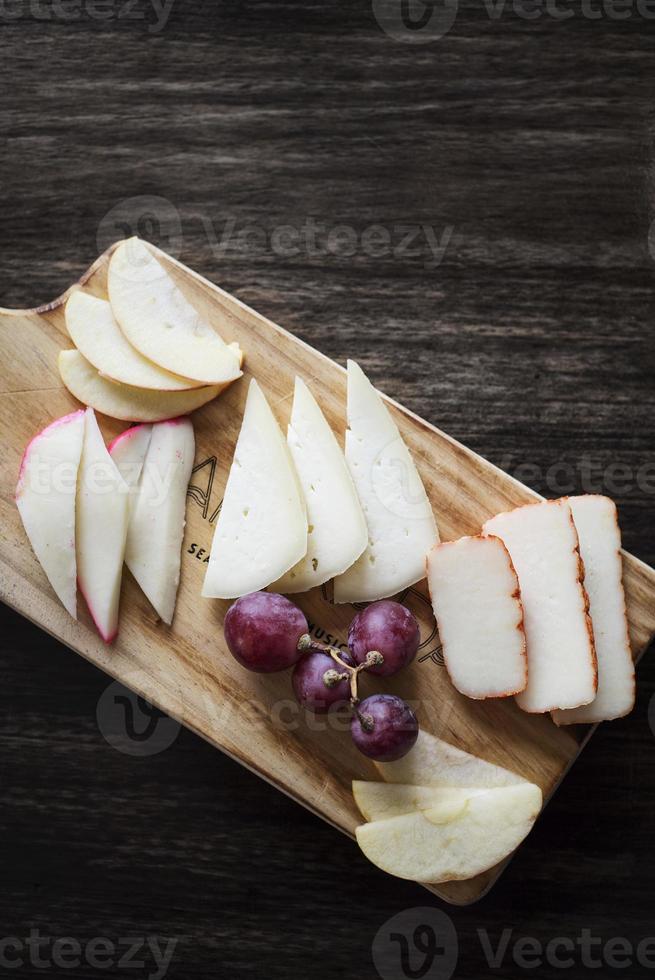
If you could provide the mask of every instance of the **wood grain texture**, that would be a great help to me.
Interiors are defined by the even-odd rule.
[[[476,3],[462,2],[450,35],[425,47],[394,43],[374,23],[369,3],[185,3],[176,4],[165,32],[153,37],[139,23],[36,21],[2,24],[0,117],[8,151],[1,156],[0,305],[28,307],[58,295],[109,241],[97,232],[104,216],[121,201],[155,194],[171,202],[181,221],[176,255],[341,363],[355,355],[381,389],[547,496],[599,487],[618,498],[626,548],[655,564],[652,512],[655,422],[649,409],[655,365],[651,260],[647,245],[652,212],[653,26],[638,20],[521,21],[510,13],[491,23]],[[266,975],[304,980],[309,959],[317,977],[375,976],[370,945],[380,925],[399,909],[431,902],[425,891],[380,874],[362,859],[351,842],[187,732],[162,754],[136,761],[108,747],[94,718],[106,677],[6,609],[0,640],[4,683],[0,689],[3,802],[0,812],[3,883],[0,912],[7,934],[26,935],[32,923],[56,935],[116,935],[153,932],[180,937],[170,978]],[[545,941],[586,928],[637,942],[652,932],[653,741],[647,715],[655,677],[650,656],[640,664],[638,708],[629,719],[601,727],[512,866],[482,904],[452,913],[460,939],[459,980],[477,980],[489,971],[475,930],[486,927],[495,941],[505,927]],[[228,217],[266,229],[304,221],[308,214],[325,224],[454,224],[454,239],[439,268],[425,268],[423,256],[280,255],[252,243],[218,252],[210,230],[221,233]],[[148,233],[135,203],[121,212],[130,231]],[[164,221],[154,239],[170,249],[172,225]],[[501,972],[510,979],[526,975],[508,956]],[[290,867],[282,838],[292,834],[296,859]],[[549,980],[563,972],[545,964],[538,973]],[[578,964],[575,976],[603,974]]]
[[[248,674],[234,662],[224,642],[221,625],[229,602],[199,598],[216,515],[222,497],[241,424],[249,379],[256,377],[284,430],[288,422],[297,374],[318,392],[328,421],[342,441],[345,428],[345,375],[340,367],[158,249],[156,255],[206,322],[217,324],[225,341],[238,343],[245,356],[244,377],[215,400],[193,413],[196,452],[182,553],[183,561],[175,617],[171,628],[162,624],[132,580],[124,576],[119,637],[109,648],[100,640],[85,609],[78,610],[79,624],[63,611],[27,542],[12,496],[23,450],[37,430],[79,406],[58,380],[57,357],[61,348],[70,346],[63,313],[68,292],[38,310],[0,311],[0,337],[8,360],[0,384],[3,407],[0,435],[5,451],[0,468],[0,511],[6,536],[0,549],[0,598],[141,696],[277,786],[340,829],[351,834],[361,818],[349,792],[352,778],[378,778],[372,765],[355,750],[343,726],[298,710],[292,699],[288,673],[273,677]],[[421,625],[422,645],[418,661],[382,688],[398,693],[416,707],[422,727],[469,752],[506,767],[539,784],[547,801],[577,756],[590,730],[582,727],[556,728],[548,715],[527,715],[510,698],[473,702],[456,692],[437,658],[438,642],[426,585],[423,581],[403,595]],[[478,532],[489,517],[535,499],[535,494],[460,444],[396,404],[389,407],[416,462],[444,541]],[[624,557],[624,578],[632,648],[639,657],[655,633],[655,571],[628,554]],[[323,588],[295,597],[316,633],[323,630],[343,643],[354,608],[328,603]],[[457,905],[480,899],[500,873],[498,867],[471,880],[433,886],[437,895]],[[106,300],[109,248],[80,279],[86,290]],[[106,418],[103,433],[109,442],[125,424]]]

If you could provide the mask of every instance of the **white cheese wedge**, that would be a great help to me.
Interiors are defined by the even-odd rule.
[[[342,452],[332,431],[310,391],[300,378],[296,378],[293,407],[287,435],[287,440],[300,482],[306,504],[308,525],[308,553],[273,586],[275,592],[288,593],[303,592],[320,585],[347,570],[364,551],[368,538],[367,526],[360,502]]]
[[[375,764],[385,782],[434,787],[465,787],[490,788],[513,785],[526,782],[523,778],[508,770],[466,752],[421,729],[416,742],[410,751],[402,758],[393,762]]]
[[[186,417],[164,421],[153,426],[142,466],[136,498],[131,502],[125,561],[140,587],[162,620],[168,624],[172,623],[180,577],[181,552],[185,523],[187,489],[194,462],[195,440],[192,423]],[[113,446],[119,460],[129,452],[119,443]],[[134,440],[147,440],[146,431],[142,436],[134,435]],[[139,446],[135,442],[133,451],[138,452]]]
[[[621,539],[616,506],[611,499],[597,494],[568,498],[579,537],[581,554],[585,571],[584,584],[589,596],[589,610],[592,622],[598,663],[598,690],[595,700],[587,705],[565,711],[553,711],[553,720],[559,725],[578,723],[595,723],[625,716],[632,710],[635,700],[635,673],[629,638],[625,599],[622,577]]]
[[[427,562],[427,577],[446,668],[455,687],[466,696],[477,699],[515,695],[525,689],[527,682],[527,661],[522,606],[519,594],[519,583],[507,549],[499,538],[477,536],[440,544],[430,552]]]
[[[165,370],[146,358],[129,343],[116,321],[109,302],[77,289],[66,302],[65,315],[67,331],[77,348],[101,375],[117,382],[143,388],[165,391],[179,391],[199,387],[201,382],[186,379]]]
[[[345,448],[346,459],[363,508],[368,528],[368,544],[360,558],[334,582],[334,598],[337,603],[371,601],[394,595],[425,577],[425,562],[428,552],[440,539],[429,499],[410,453],[379,394],[355,362],[348,361],[348,425]]]
[[[542,795],[538,786],[528,783],[485,790],[469,797],[463,805],[445,801],[431,808],[365,824],[356,829],[357,841],[364,854],[378,867],[397,877],[428,883],[467,879],[493,867],[514,851],[530,831],[541,809]]]
[[[230,599],[266,588],[299,562],[307,552],[307,519],[302,493],[287,444],[266,399],[255,380],[251,380],[243,420],[215,531],[202,594],[207,597]]]
[[[135,237],[120,244],[113,254],[108,268],[108,293],[114,315],[127,339],[142,355],[168,371],[208,385],[228,383],[241,376],[239,354],[229,347],[213,327],[200,316],[144,242]]]
[[[483,533],[501,538],[509,552],[519,579],[524,615],[528,662],[528,685],[517,697],[517,704],[526,712],[541,713],[560,708],[570,708],[591,702],[597,694],[597,664],[591,622],[588,615],[588,598],[583,583],[584,571],[580,557],[578,537],[569,504],[564,500],[551,500],[523,506],[493,518],[484,525]]]

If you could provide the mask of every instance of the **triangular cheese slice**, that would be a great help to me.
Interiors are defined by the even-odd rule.
[[[308,526],[308,553],[274,585],[275,591],[286,593],[302,592],[324,583],[348,569],[362,553],[368,541],[366,521],[343,454],[331,429],[310,391],[300,378],[296,378],[293,408],[287,436],[288,445],[297,471],[306,503]]]
[[[251,380],[243,420],[214,536],[203,589],[203,596],[230,599],[263,589],[278,579],[304,556],[307,550],[307,519],[299,483],[287,444],[267,401],[256,382]]]
[[[426,555],[439,540],[435,519],[422,482],[410,453],[380,396],[355,362],[348,361],[348,426],[345,451],[346,459],[363,507],[368,527],[368,545],[358,561],[334,582],[334,598],[337,603],[371,601],[394,595],[425,577]]]

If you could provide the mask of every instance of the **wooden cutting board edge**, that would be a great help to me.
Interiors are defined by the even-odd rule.
[[[152,692],[138,689],[135,685],[128,685],[137,695],[145,698],[176,721],[255,774],[334,828],[354,839],[351,834],[269,775],[260,770],[244,757],[230,750],[160,703]],[[345,368],[312,346],[261,314],[172,256],[149,243],[149,247],[167,263],[174,265],[239,309],[247,316],[266,321],[268,326],[338,369],[345,375]],[[27,611],[28,603],[23,604],[15,599],[14,590],[2,588],[0,600],[98,668],[98,663],[67,635],[68,616],[55,597],[51,598],[46,622],[53,623],[52,627],[45,625]],[[474,459],[483,471],[500,474],[527,498],[537,501],[545,498],[451,436],[382,392],[384,400],[427,431],[437,433],[455,449]],[[96,259],[78,279],[54,300],[32,308],[20,309],[0,308],[0,315],[4,318],[46,314],[64,305],[71,293],[77,288],[86,284],[106,263],[121,241],[117,241]],[[465,907],[476,903],[488,894],[502,872],[513,859],[514,854],[489,872],[489,883],[473,899],[459,901],[452,896],[443,894],[438,886],[424,885],[426,889],[450,905]],[[626,572],[643,576],[652,591],[655,606],[655,570],[638,558],[623,551]],[[579,742],[579,748],[544,801],[543,812],[598,727],[598,723],[590,727]],[[20,575],[23,586],[22,596],[38,592],[17,570],[0,558],[1,580],[6,583]],[[640,660],[655,636],[655,609],[648,634],[634,651],[635,663]],[[101,670],[121,683],[126,683],[105,664]]]

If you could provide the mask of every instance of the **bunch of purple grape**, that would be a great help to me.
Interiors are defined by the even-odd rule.
[[[257,591],[238,599],[227,612],[224,624],[226,642],[235,659],[249,670],[265,673],[280,671],[293,666],[292,685],[296,698],[301,705],[319,715],[349,705],[352,709],[351,734],[355,745],[364,755],[383,763],[401,758],[413,747],[418,735],[418,723],[412,708],[398,696],[386,694],[373,695],[360,702],[357,692],[358,678],[363,671],[380,676],[391,676],[410,663],[418,650],[420,637],[417,621],[407,608],[391,600],[381,600],[370,605],[356,615],[348,630],[348,652],[322,644],[310,638],[307,620],[302,611],[282,595]]]

